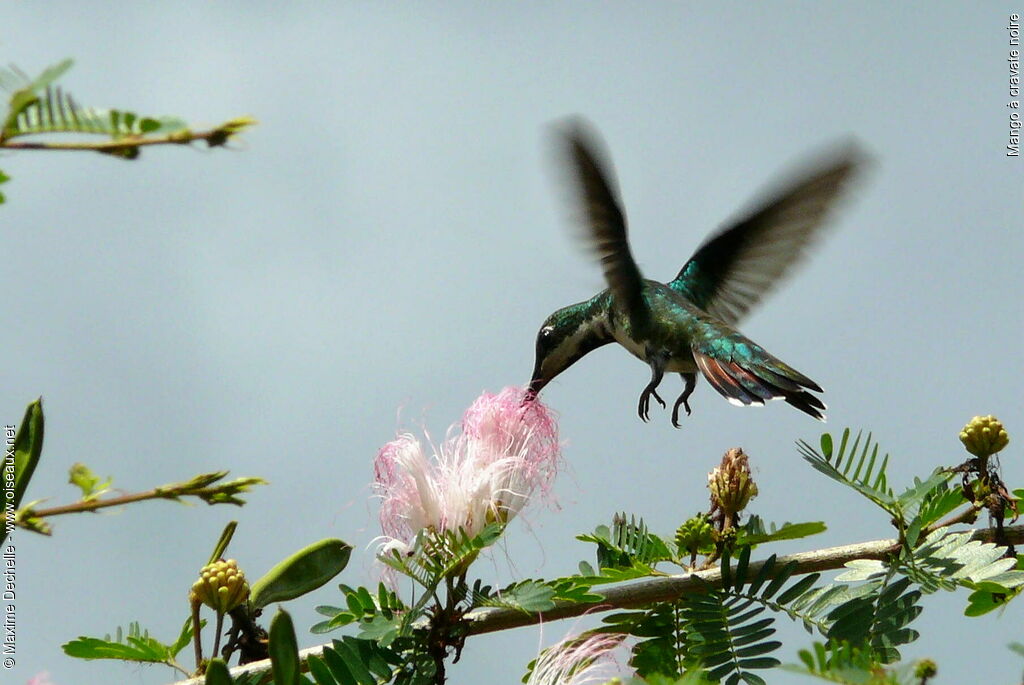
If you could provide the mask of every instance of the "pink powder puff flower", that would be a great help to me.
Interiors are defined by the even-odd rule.
[[[620,645],[625,638],[624,634],[593,633],[585,637],[569,636],[541,652],[527,681],[527,685],[583,685],[587,683],[606,682],[617,664],[611,652]]]
[[[49,678],[48,672],[42,672],[30,678],[25,685],[53,685]]]
[[[448,437],[427,456],[421,442],[411,434],[402,434],[381,448],[375,460],[375,492],[381,499],[380,519],[384,542],[378,553],[410,552],[419,531],[441,533],[462,529],[469,536],[477,536],[490,522],[506,523],[519,513],[535,493],[548,498],[560,459],[557,425],[549,410],[537,400],[524,402],[525,390],[509,386],[496,395],[483,393],[464,414],[459,433],[453,425]]]

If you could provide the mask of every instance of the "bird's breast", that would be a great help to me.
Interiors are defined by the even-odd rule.
[[[632,355],[645,362],[649,361],[649,353],[662,353],[668,356],[668,361],[665,368],[667,372],[684,373],[694,373],[697,369],[690,347],[685,345],[678,349],[657,344],[647,340],[637,339],[629,335],[620,327],[615,327],[613,334],[614,339]]]

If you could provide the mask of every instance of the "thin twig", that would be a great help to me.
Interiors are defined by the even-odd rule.
[[[596,611],[643,606],[658,602],[673,601],[686,594],[706,591],[708,586],[719,586],[722,580],[720,567],[699,572],[644,579],[597,590],[605,597],[599,604],[587,604],[560,602],[551,610],[541,613],[526,613],[519,609],[503,608],[481,608],[465,614],[468,635],[481,634],[595,613]],[[871,559],[882,560],[900,551],[900,543],[896,538],[859,543],[788,555],[776,559],[774,568],[781,569],[791,562],[796,564],[795,575],[839,569],[850,561]],[[269,672],[270,664],[269,660],[250,663],[232,670],[232,676]],[[1001,543],[1024,544],[1024,525],[1004,528]],[[993,542],[996,534],[994,529],[972,530],[971,540]],[[303,663],[311,656],[321,657],[327,644],[300,650],[300,659]],[[755,576],[766,562],[761,561],[749,564],[748,575]],[[202,677],[180,682],[176,685],[203,685]]]
[[[216,622],[214,642],[213,648],[211,653],[213,658],[220,656],[220,647],[221,635],[223,628],[223,622],[224,614],[220,611],[216,611]]]
[[[262,479],[250,477],[217,483],[227,475],[227,471],[202,474],[190,480],[156,487],[149,490],[112,497],[85,499],[63,505],[41,509],[27,507],[19,510],[16,525],[31,530],[37,530],[33,522],[59,515],[88,512],[100,509],[125,505],[141,501],[160,499],[177,500],[183,497],[196,497],[212,504],[226,503],[239,504],[244,503],[234,495],[246,492],[250,486],[266,483]]]
[[[202,625],[199,618],[200,602],[193,600],[191,603],[191,615],[193,630],[193,641],[195,662],[195,666],[197,670],[201,667],[203,658],[202,656],[201,633]]]
[[[0,140],[0,149],[29,150],[118,152],[146,146],[165,145],[181,145],[204,140],[212,146],[222,145],[229,134],[221,127],[205,131],[193,132],[187,129],[177,131],[161,136],[127,136],[113,140],[91,141],[57,142]]]
[[[29,510],[33,518],[46,518],[65,514],[87,512],[103,508],[119,506],[152,499],[165,499],[176,495],[169,495],[167,490],[154,489],[135,493],[102,499],[83,500],[67,504],[44,509]]]
[[[944,521],[935,523],[921,531],[920,539],[923,539],[938,529],[963,523],[972,523],[976,520],[981,508],[976,504],[972,503],[969,507],[959,514],[951,517]]]
[[[204,495],[215,494],[223,489],[222,487],[202,488],[189,489],[185,488],[168,488],[164,487],[125,495],[101,499],[83,500],[46,509],[33,509],[27,511],[35,518],[41,519],[66,514],[87,512],[99,509],[124,505],[136,502],[157,499],[177,499],[181,497],[192,496],[200,497]],[[18,525],[24,525],[19,520]]]

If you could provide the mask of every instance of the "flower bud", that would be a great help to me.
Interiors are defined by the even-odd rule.
[[[937,675],[937,665],[932,659],[922,659],[915,664],[914,671],[914,677],[917,679],[926,679],[934,677]]]
[[[1007,432],[1001,423],[992,415],[986,416],[975,416],[960,432],[959,437],[968,452],[983,459],[995,454],[1007,446],[1009,440]]]
[[[199,579],[191,587],[190,598],[193,602],[200,602],[221,614],[226,614],[247,600],[249,595],[249,586],[245,579],[244,574],[238,567],[236,561],[232,559],[226,560],[221,559],[206,566],[201,570]]]
[[[714,530],[710,519],[707,514],[700,513],[683,523],[677,530],[675,536],[675,541],[680,554],[687,553],[692,554],[710,552],[714,543]]]
[[[721,464],[708,474],[708,487],[711,492],[712,511],[719,510],[729,518],[743,510],[758,493],[758,489],[752,478],[747,455],[739,448],[732,448],[724,455]]]

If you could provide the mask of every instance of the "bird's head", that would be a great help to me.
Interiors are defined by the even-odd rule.
[[[527,399],[533,398],[554,378],[593,349],[612,341],[606,326],[602,325],[596,316],[594,300],[565,307],[554,312],[545,320],[537,335],[535,364],[527,392]]]

